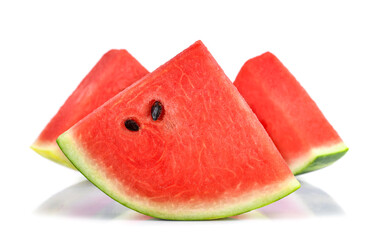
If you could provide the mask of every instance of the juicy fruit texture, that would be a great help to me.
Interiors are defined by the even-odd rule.
[[[294,77],[280,61],[272,54],[268,52],[246,62],[240,71],[234,83],[239,91],[263,125],[294,174],[299,174],[319,169],[331,164],[344,155],[348,149],[339,136],[324,116],[315,103]]]
[[[266,205],[283,197],[296,190],[300,186],[264,129],[254,114],[203,44],[198,41],[180,54],[116,96],[96,110],[59,137],[57,141],[61,149],[79,171],[104,192],[120,203],[139,212],[158,218],[183,220],[212,219],[236,215]],[[140,126],[135,132],[124,126],[130,119]],[[161,106],[159,114],[154,115],[157,100]]]
[[[125,50],[109,50],[99,61],[84,79],[51,120],[42,132],[31,148],[41,155],[49,159],[66,166],[75,169],[69,160],[63,154],[56,143],[57,137],[95,109],[100,106],[109,99],[148,73],[148,72],[138,61]]]

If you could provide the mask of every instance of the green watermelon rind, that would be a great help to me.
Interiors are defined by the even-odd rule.
[[[349,149],[343,142],[326,147],[313,148],[310,152],[305,158],[308,160],[299,160],[297,164],[290,165],[290,168],[294,175],[298,175],[317,170],[321,169],[328,166],[332,164],[342,157]]]
[[[44,144],[34,143],[30,148],[40,155],[56,163],[72,169],[77,170],[76,169],[72,163],[68,160],[59,147],[55,144]]]
[[[180,211],[180,209],[175,209],[170,213],[166,211],[161,211],[161,208],[157,207],[155,209],[142,204],[137,201],[133,201],[131,196],[126,196],[117,191],[117,183],[106,177],[105,174],[98,170],[94,164],[89,163],[89,158],[87,158],[85,153],[75,141],[69,130],[58,137],[57,142],[62,151],[71,162],[86,178],[107,195],[116,201],[129,208],[146,215],[157,218],[171,220],[207,220],[224,218],[241,214],[265,206],[282,198],[290,194],[300,188],[300,184],[293,175],[287,179],[275,185],[275,187],[268,187],[260,194],[263,196],[257,197],[256,192],[248,196],[251,198],[243,198],[240,202],[228,207],[224,206],[213,211],[208,208],[207,210],[201,209],[196,212],[190,211],[191,212]],[[270,190],[274,194],[267,194]]]

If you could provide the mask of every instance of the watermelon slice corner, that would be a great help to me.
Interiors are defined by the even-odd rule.
[[[56,114],[45,127],[31,147],[34,151],[44,157],[69,168],[76,169],[62,152],[56,142],[57,137],[61,134],[112,97],[147,74],[148,72],[131,54],[124,49],[114,49],[105,53],[65,102]]]
[[[37,139],[30,147],[30,148],[43,157],[68,168],[76,170],[76,169],[72,163],[68,160],[59,147],[56,143],[57,142],[47,143],[40,143]]]
[[[286,196],[299,188],[300,184],[294,176],[268,135],[252,111],[204,45],[198,41],[156,70],[117,95],[58,137],[57,142],[62,151],[73,164],[87,179],[112,198],[122,204],[141,213],[157,218],[177,220],[201,220],[223,218],[243,213],[266,205]]]
[[[292,171],[295,175],[298,175],[310,172],[324,168],[332,164],[345,155],[349,149],[343,141],[339,143],[335,143],[328,146],[312,148],[308,153],[301,157],[297,159],[292,160],[290,167]]]
[[[243,66],[237,76],[234,84],[256,115],[266,130],[294,174],[300,174],[317,170],[330,165],[343,156],[348,150],[348,148],[317,106],[305,90],[296,79],[274,54],[268,52],[247,61]]]

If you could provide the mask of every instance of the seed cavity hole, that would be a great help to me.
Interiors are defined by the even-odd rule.
[[[124,123],[125,127],[129,130],[132,131],[136,132],[134,131],[139,131],[139,125],[135,120],[131,119],[127,119]]]
[[[153,121],[157,121],[157,120],[162,118],[164,111],[163,105],[158,101],[154,101],[153,105],[152,103],[151,112],[151,116],[153,120]]]

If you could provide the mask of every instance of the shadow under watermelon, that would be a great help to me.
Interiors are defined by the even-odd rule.
[[[127,208],[113,200],[97,188],[91,182],[85,180],[69,187],[57,193],[48,199],[36,209],[36,214],[45,214],[57,216],[68,217],[98,219],[149,220],[155,220],[154,218],[144,215]],[[299,190],[285,198],[262,208],[240,215],[224,219],[222,220],[255,219],[274,219],[297,218],[305,218],[315,216],[322,216],[339,215],[344,214],[343,210],[334,199],[322,190],[309,184],[305,181],[301,181],[302,186]]]

